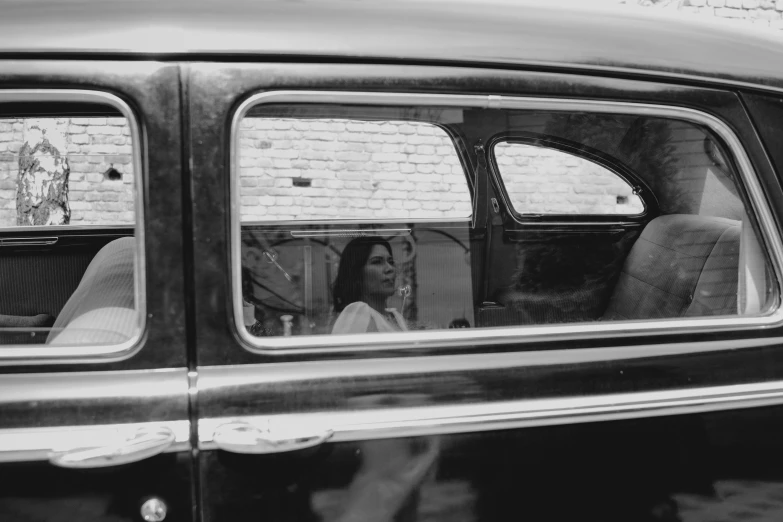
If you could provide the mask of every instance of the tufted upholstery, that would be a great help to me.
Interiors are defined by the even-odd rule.
[[[98,252],[87,268],[77,288],[58,315],[46,344],[60,345],[83,344],[117,344],[128,340],[135,334],[138,324],[138,318],[135,308],[134,266],[135,250],[135,238],[129,237],[115,240],[109,243]]]
[[[647,225],[627,257],[603,318],[610,320],[630,320],[698,316],[733,315],[737,313],[737,293],[741,222],[723,218],[678,214],[658,217]]]

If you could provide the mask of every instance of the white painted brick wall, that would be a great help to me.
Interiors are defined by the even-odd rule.
[[[135,223],[134,210],[134,184],[132,164],[132,147],[130,129],[125,118],[71,118],[66,120],[67,154],[71,171],[69,179],[69,200],[71,211],[71,224],[78,225],[107,224],[131,224]],[[0,227],[16,226],[16,185],[18,177],[18,153],[24,143],[23,119],[1,119],[0,124]],[[116,181],[104,179],[104,173],[111,167],[122,173],[122,180]]]
[[[466,218],[471,214],[470,196],[464,172],[451,140],[444,131],[430,124],[403,122],[368,123],[344,120],[313,120],[245,118],[240,127],[240,202],[242,219],[246,221],[335,218]],[[556,152],[539,151],[540,157],[520,156],[499,159],[510,170],[504,171],[512,198],[530,212],[573,213],[638,213],[633,206],[617,204],[617,196],[625,196],[640,203],[628,185],[611,173],[600,174],[601,167],[591,166],[585,171],[585,161]],[[310,187],[295,186],[294,181],[310,179]]]
[[[462,168],[449,138],[440,129],[424,124],[397,122],[370,123],[338,120],[309,120],[246,118],[242,123],[240,133],[240,173],[241,213],[243,220],[396,217],[468,217],[471,211],[470,198]],[[294,186],[294,180],[311,179],[309,187]]]
[[[774,30],[783,29],[783,0],[616,0],[616,3],[632,6],[643,6],[696,14],[708,17],[727,19],[737,23],[748,24],[758,27],[768,27]]]
[[[18,159],[16,154],[23,144],[23,121],[16,119],[2,119],[0,123],[0,226],[12,226],[16,224],[16,182],[18,175]]]
[[[494,148],[499,169],[512,204],[517,211],[523,214],[618,214],[632,215],[640,213],[645,209],[639,197],[633,194],[632,187],[615,174],[592,162],[551,149],[515,143],[511,144],[500,144]],[[624,196],[626,203],[618,203],[618,196]]]

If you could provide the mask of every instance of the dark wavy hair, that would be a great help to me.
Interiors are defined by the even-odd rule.
[[[378,237],[360,237],[354,239],[347,244],[342,253],[337,275],[332,290],[334,310],[339,313],[350,304],[361,300],[363,281],[363,269],[366,264],[373,246],[381,245],[392,255],[392,249],[388,241]]]

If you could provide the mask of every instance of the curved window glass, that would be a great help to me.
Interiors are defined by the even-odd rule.
[[[644,212],[644,203],[625,180],[605,167],[584,158],[555,149],[542,146],[511,142],[502,142],[495,145],[493,150],[498,170],[513,210],[519,214],[553,215],[562,214],[587,215],[636,215]]]

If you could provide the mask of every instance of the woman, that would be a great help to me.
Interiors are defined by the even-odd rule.
[[[350,241],[343,251],[333,290],[334,311],[340,314],[332,330],[333,334],[406,331],[407,327],[401,314],[392,308],[387,308],[387,300],[395,293],[397,272],[390,244],[381,238],[373,237],[361,237]]]
[[[441,451],[438,437],[420,437],[413,439],[387,439],[360,441],[357,445],[357,453],[361,458],[361,464],[348,489],[346,498],[336,522],[389,522],[418,519],[418,504],[421,485],[434,473],[435,465]],[[387,308],[387,300],[395,293],[397,272],[390,243],[380,238],[374,237],[361,237],[350,241],[343,251],[333,290],[334,310],[340,314],[332,330],[334,334],[407,331],[403,316],[393,308]],[[400,406],[420,406],[425,399],[420,396],[408,396],[404,394],[379,394],[348,399],[348,403],[357,408],[377,408],[394,404]]]

